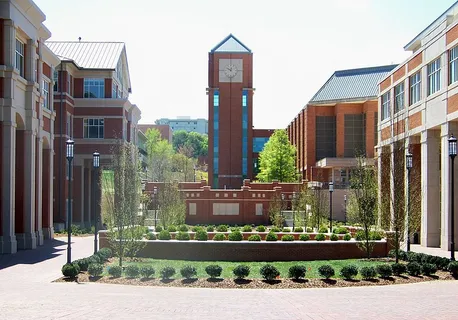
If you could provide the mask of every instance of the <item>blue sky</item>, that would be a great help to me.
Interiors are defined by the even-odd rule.
[[[142,123],[151,123],[158,118],[179,116],[208,117],[206,93],[208,64],[208,52],[231,32],[254,52],[254,127],[259,128],[285,128],[335,70],[400,63],[411,54],[402,50],[406,44],[456,1],[452,0],[285,0],[281,1],[241,0],[224,1],[214,0],[58,0],[34,0],[47,17],[46,24],[53,34],[51,40],[76,40],[81,36],[83,41],[122,41],[126,43],[133,92],[129,99],[142,110]]]

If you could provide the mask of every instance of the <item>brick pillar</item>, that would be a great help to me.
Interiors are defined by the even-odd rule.
[[[37,240],[37,245],[43,245],[44,235],[43,237],[42,222],[42,202],[43,188],[39,186],[43,185],[42,179],[43,181],[43,142],[42,138],[38,137],[36,139],[36,148],[35,181],[36,188],[35,197],[35,228]]]

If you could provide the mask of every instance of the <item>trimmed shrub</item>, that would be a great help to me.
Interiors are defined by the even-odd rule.
[[[328,233],[329,229],[328,231],[328,228],[323,226],[324,227],[320,227],[319,229],[319,233]]]
[[[407,270],[408,274],[412,276],[416,276],[420,275],[421,271],[421,265],[417,262],[409,262],[407,265]]]
[[[155,232],[161,232],[163,229],[163,227],[161,226],[157,226],[155,230]]]
[[[334,276],[335,275],[335,271],[333,267],[330,265],[323,265],[318,268],[318,270],[319,274],[326,279],[328,279]]]
[[[352,240],[351,239],[351,234],[348,233],[344,235],[343,240],[348,241]]]
[[[241,230],[240,227],[236,226],[232,227],[230,227],[230,231],[232,232],[236,232]]]
[[[260,225],[256,227],[256,231],[259,232],[264,232],[266,231],[266,227],[262,225]]]
[[[113,256],[112,250],[109,248],[104,247],[106,248],[101,248],[98,252],[99,256],[104,257],[102,258],[106,261]]]
[[[358,273],[358,268],[354,265],[350,265],[343,266],[340,272],[340,275],[345,279],[353,279]]]
[[[171,225],[167,227],[167,230],[170,232],[175,232],[177,231],[177,227],[173,225]]]
[[[176,271],[175,268],[168,266],[169,267],[164,267],[160,272],[161,278],[166,280],[171,278],[171,277],[175,275]]]
[[[226,236],[222,233],[218,233],[214,235],[213,240],[216,241],[222,241],[226,240]]]
[[[310,239],[310,235],[306,234],[302,234],[299,236],[299,240],[302,241],[309,241]]]
[[[260,269],[260,275],[266,280],[270,281],[280,276],[280,272],[279,271],[275,266],[270,264],[265,264],[267,265],[263,265]]]
[[[282,230],[280,228],[273,226],[270,230],[270,232],[279,232]]]
[[[457,277],[458,275],[458,262],[456,261],[451,261],[448,265],[447,270],[455,277]]]
[[[136,265],[128,265],[125,270],[125,274],[130,278],[137,278],[139,276],[140,272],[140,270],[138,266]]]
[[[159,234],[158,239],[161,240],[170,240],[171,238],[170,232],[167,230],[162,230]]]
[[[72,263],[70,264],[68,263],[64,265],[63,266],[61,270],[62,274],[66,277],[74,278],[77,276],[80,271],[79,267],[77,263]]]
[[[266,236],[266,241],[277,241],[278,239],[277,235],[273,232],[269,232]]]
[[[214,232],[215,228],[216,227],[212,225],[208,225],[210,226],[207,226],[206,230],[208,231],[206,232]]]
[[[218,265],[210,265],[205,268],[206,273],[211,277],[209,278],[215,278],[220,277],[220,276],[222,272],[222,267]]]
[[[208,235],[207,231],[206,231],[203,229],[199,230],[195,233],[195,235],[194,239],[200,241],[207,241],[208,239]]]
[[[175,238],[176,240],[180,240],[185,241],[190,240],[190,236],[188,232],[179,231],[176,235]]]
[[[281,237],[281,241],[293,241],[295,240],[293,235],[284,235]]]
[[[191,230],[193,231],[191,232],[198,232],[200,230],[204,230],[204,227],[200,226],[193,226]]]
[[[381,240],[383,237],[383,233],[379,231],[370,231],[369,234],[369,240]],[[362,241],[366,240],[366,236],[364,230],[359,230],[356,232],[355,239],[358,241]]]
[[[217,232],[227,232],[228,228],[227,225],[218,225],[216,229]]]
[[[393,263],[391,267],[392,267],[393,274],[398,276],[407,272],[407,269],[405,264],[397,263]]]
[[[382,278],[387,278],[392,276],[393,272],[391,265],[387,264],[380,264],[382,265],[378,265],[376,268],[377,273],[381,275],[379,276]]]
[[[437,271],[437,266],[434,264],[430,263],[426,263],[421,266],[421,270],[422,274],[427,275],[427,276],[435,274]]]
[[[231,232],[228,236],[228,240],[231,241],[241,241],[243,240],[243,236],[241,232],[239,231],[235,231]]]
[[[306,267],[301,265],[294,265],[290,267],[288,273],[288,277],[297,280],[303,278],[305,278],[306,271]]]
[[[347,228],[345,227],[337,227],[339,228],[334,228],[333,231],[333,233],[338,234],[347,234],[348,232]]]
[[[282,229],[283,234],[284,233],[286,232],[287,233],[291,232],[291,230],[289,228],[285,227]]]
[[[99,264],[103,262],[101,258],[100,257],[100,256],[93,254],[95,255],[93,255],[86,259],[90,260],[89,261],[89,264]]]
[[[191,279],[196,277],[197,275],[197,271],[195,267],[190,265],[186,265],[180,269],[181,276],[187,279]]]
[[[376,269],[374,267],[370,266],[365,266],[360,269],[360,273],[363,279],[367,280],[368,279],[372,279],[376,277],[377,275]]]
[[[151,232],[147,234],[146,237],[147,240],[156,240],[157,238],[155,234],[156,233]]]
[[[301,227],[295,227],[294,230],[294,232],[302,232],[305,230]]]
[[[184,225],[180,225],[178,228],[178,231],[184,232],[188,232],[189,230],[188,226]]]
[[[117,265],[113,265],[113,266],[108,267],[108,274],[111,276],[115,278],[121,277],[122,273],[122,269],[121,267]]]
[[[332,235],[331,233],[330,240],[333,241],[338,241],[339,239],[339,238],[337,234],[333,233]]]
[[[307,233],[312,233],[313,231],[314,230],[310,227],[307,227],[306,229]]]
[[[252,234],[254,235],[250,235],[248,239],[248,241],[261,241],[261,236],[257,234]]]
[[[235,275],[237,279],[243,279],[247,277],[250,273],[250,267],[246,265],[237,265],[233,270],[234,277]]]
[[[371,231],[370,234],[370,239],[373,240],[382,240],[383,236],[384,238],[383,232],[379,231]]]
[[[316,235],[315,238],[316,241],[325,241],[326,237],[323,233],[320,233]]]
[[[84,258],[77,260],[73,262],[73,264],[77,264],[79,268],[80,271],[87,271],[87,269],[89,265],[89,260],[87,258]]]
[[[245,232],[252,232],[252,227],[249,225],[245,225],[244,227],[243,225],[242,231]]]
[[[152,266],[146,265],[142,266],[141,266],[139,271],[141,276],[146,279],[151,277],[154,276],[155,272],[155,270]]]
[[[93,263],[88,266],[88,272],[90,276],[101,276],[103,272],[103,265],[98,263]]]

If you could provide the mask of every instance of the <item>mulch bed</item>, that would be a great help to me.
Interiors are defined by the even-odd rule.
[[[230,279],[177,279],[163,280],[155,278],[147,279],[114,278],[106,276],[103,277],[91,278],[86,272],[78,274],[78,280],[61,278],[54,282],[63,282],[76,281],[82,283],[88,282],[97,283],[103,283],[127,285],[167,287],[182,287],[205,288],[228,288],[232,289],[236,288],[245,289],[289,289],[312,288],[348,287],[363,286],[388,285],[413,283],[429,281],[450,280],[455,280],[449,272],[439,271],[434,276],[396,276],[386,279],[377,278],[370,280],[317,279],[307,279],[295,281],[290,279],[280,279],[269,282],[261,279],[246,279],[242,280]]]

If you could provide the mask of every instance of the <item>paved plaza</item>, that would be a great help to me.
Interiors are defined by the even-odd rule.
[[[429,282],[414,284],[376,287],[364,287],[321,289],[263,290],[172,288],[139,287],[89,283],[50,283],[60,276],[60,269],[66,260],[66,241],[60,238],[47,242],[44,246],[32,251],[21,251],[14,255],[0,255],[0,319],[114,319],[213,319],[221,317],[236,319],[431,319],[458,319],[458,283],[453,281]],[[93,238],[74,238],[73,255],[75,259],[90,255],[93,249]]]

